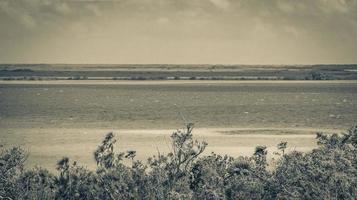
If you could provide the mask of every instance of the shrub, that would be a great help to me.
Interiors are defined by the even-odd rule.
[[[304,153],[294,151],[286,154],[287,142],[282,142],[277,145],[281,156],[275,168],[268,170],[267,151],[265,146],[258,146],[252,156],[234,158],[227,155],[223,156],[212,153],[207,156],[201,156],[205,149],[207,143],[194,140],[192,134],[193,124],[188,124],[184,130],[178,130],[171,135],[171,152],[165,155],[159,153],[149,158],[146,163],[135,160],[136,152],[132,150],[124,152],[114,152],[114,146],[116,141],[113,133],[107,134],[103,141],[94,153],[94,158],[97,163],[97,171],[90,171],[74,162],[65,157],[57,163],[58,174],[54,175],[45,169],[39,168],[24,171],[23,166],[28,154],[20,148],[2,149],[0,153],[0,199],[354,199],[357,195],[357,127],[354,127],[344,134],[340,135],[335,134],[329,135],[318,133],[317,137],[318,147],[310,152]],[[122,164],[125,159],[131,160],[131,165]]]
[[[311,152],[306,154],[298,152],[293,152],[283,156],[275,171],[275,174],[273,180],[277,188],[277,192],[276,197],[285,199],[288,198],[311,199],[353,199],[357,194],[357,157],[356,140],[357,134],[356,127],[354,127],[345,134],[341,136],[334,134],[330,136],[318,133],[317,136],[319,147]]]
[[[53,199],[55,195],[55,181],[55,176],[51,174],[48,170],[40,168],[36,168],[31,170],[26,171],[19,176],[18,179],[17,184],[20,192],[17,193],[17,198],[20,199]]]
[[[0,154],[0,198],[3,199],[15,199],[16,197],[20,192],[21,187],[18,183],[19,176],[23,173],[23,169],[24,163],[27,158],[27,154],[25,151],[18,147],[14,147],[10,149],[1,149]]]

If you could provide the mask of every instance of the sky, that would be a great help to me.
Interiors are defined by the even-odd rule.
[[[92,64],[344,64],[357,63],[357,0],[0,0],[0,63],[69,63]]]

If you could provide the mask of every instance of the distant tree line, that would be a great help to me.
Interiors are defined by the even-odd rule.
[[[57,174],[53,174],[44,168],[24,169],[24,163],[28,154],[22,149],[18,147],[8,149],[2,148],[0,155],[0,199],[143,199],[302,199],[356,199],[357,195],[357,125],[343,134],[328,135],[321,133],[317,134],[318,147],[307,153],[295,151],[286,154],[287,142],[278,143],[280,157],[273,169],[268,168],[266,146],[257,146],[252,156],[234,158],[227,155],[220,155],[213,153],[207,156],[202,156],[207,143],[194,140],[192,134],[192,125],[171,134],[171,152],[167,154],[158,154],[149,158],[147,162],[135,160],[136,151],[132,151],[116,153],[114,147],[116,140],[112,133],[107,134],[103,141],[94,153],[94,158],[97,164],[97,169],[93,172],[64,157],[57,164]],[[131,165],[122,164],[126,158],[131,161]]]

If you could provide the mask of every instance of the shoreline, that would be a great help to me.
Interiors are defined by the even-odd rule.
[[[242,84],[246,83],[265,84],[274,84],[278,83],[283,84],[304,84],[308,83],[315,84],[346,84],[350,83],[357,84],[357,80],[0,80],[0,85],[165,85],[165,84],[169,85],[192,84]]]
[[[346,131],[349,127],[344,128],[346,129],[338,128],[322,128],[304,127],[300,128],[292,127],[294,128],[288,127],[287,128],[281,127],[231,127],[227,128],[223,127],[198,127],[193,129],[193,135],[202,136],[209,135],[213,135],[217,136],[221,135],[232,136],[246,136],[259,135],[263,136],[270,135],[313,135],[318,132],[329,133],[340,133]],[[109,128],[77,128],[55,127],[43,127],[39,128],[27,127],[22,128],[14,127],[6,127],[2,129],[4,130],[33,131],[40,132],[47,131],[45,132],[57,133],[63,130],[74,132],[81,132],[87,134],[87,132],[106,133],[110,132],[122,134],[145,134],[164,135],[168,135],[175,131],[180,130],[184,130],[184,126],[183,128],[170,129],[166,128],[160,129],[145,128],[137,129],[124,129],[115,127]],[[258,132],[272,132],[268,134]],[[291,132],[292,134],[286,133]],[[0,131],[1,136],[2,131]],[[283,132],[285,133],[278,133]]]

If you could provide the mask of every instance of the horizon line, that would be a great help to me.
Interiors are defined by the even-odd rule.
[[[173,65],[171,66],[178,65],[207,65],[212,66],[216,65],[221,66],[234,66],[238,65],[243,66],[308,66],[327,65],[357,65],[357,63],[321,63],[301,64],[245,64],[239,63],[233,64],[213,63],[180,63],[176,64],[172,63],[22,63],[18,62],[20,63],[0,63],[0,65]]]

